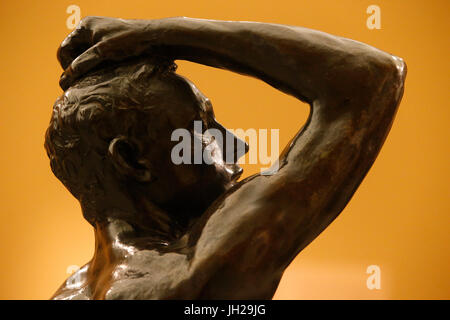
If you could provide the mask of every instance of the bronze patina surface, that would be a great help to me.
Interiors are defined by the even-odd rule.
[[[300,27],[252,22],[215,21],[180,17],[155,20],[128,20],[89,16],[64,40],[58,51],[58,58],[64,70],[60,83],[65,92],[55,103],[45,142],[53,172],[80,202],[83,214],[95,231],[95,253],[92,259],[61,286],[52,299],[271,299],[284,271],[295,257],[332,222],[345,207],[375,160],[390,129],[403,93],[406,66],[402,59],[359,42]],[[311,105],[309,119],[279,157],[279,170],[270,175],[257,174],[237,182],[243,170],[235,163],[227,163],[216,157],[213,164],[173,164],[171,150],[177,142],[171,141],[171,133],[179,127],[192,131],[194,121],[201,121],[204,129],[215,128],[227,135],[232,134],[216,121],[210,101],[187,79],[177,74],[173,62],[181,59],[228,70],[260,79],[281,91]],[[246,147],[242,141],[234,137],[234,143]],[[277,106],[276,112],[283,112],[282,106]]]

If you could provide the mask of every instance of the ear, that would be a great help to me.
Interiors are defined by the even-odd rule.
[[[138,147],[126,137],[122,136],[118,136],[110,142],[108,150],[108,155],[114,166],[121,175],[133,178],[138,181],[143,182],[149,182],[151,179],[151,173],[149,167],[148,162],[140,157]]]

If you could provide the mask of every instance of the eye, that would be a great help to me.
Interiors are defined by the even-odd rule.
[[[208,116],[212,116],[210,117],[215,118],[215,115],[213,109],[212,104],[210,100],[211,99],[206,98],[204,101],[204,105],[205,111],[208,115]]]

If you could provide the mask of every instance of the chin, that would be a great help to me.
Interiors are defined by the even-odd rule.
[[[199,217],[206,212],[209,207],[227,190],[232,186],[231,181],[225,181],[221,179],[215,179],[211,177],[210,179],[205,179],[194,184],[187,186],[173,194],[171,198],[159,204],[159,207],[169,213],[172,217],[176,218],[181,225],[188,224],[191,219]]]

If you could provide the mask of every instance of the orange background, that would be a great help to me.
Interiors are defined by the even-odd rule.
[[[159,1],[42,1],[1,1],[0,6],[0,123],[1,169],[0,192],[0,299],[48,299],[68,275],[66,271],[69,265],[83,265],[93,255],[94,239],[90,225],[83,220],[78,203],[52,174],[43,146],[44,133],[49,121],[53,102],[61,92],[58,81],[61,70],[56,59],[56,48],[69,32],[66,26],[68,4],[80,6],[82,16],[91,15],[149,19],[177,16],[230,20],[246,20],[296,25],[312,28],[364,42],[404,58],[408,65],[405,94],[391,132],[375,164],[350,203],[338,219],[298,256],[285,273],[275,297],[279,299],[321,298],[388,299],[450,299],[449,182],[449,81],[449,1],[364,0],[268,1],[259,0]],[[307,107],[257,80],[181,61],[178,71],[189,77],[213,102],[218,120],[230,128],[280,128],[280,150],[307,119]],[[381,7],[381,30],[369,30],[366,26],[366,9],[371,3]],[[381,269],[381,290],[369,290],[366,286],[366,267],[377,264]],[[246,175],[256,172],[259,167],[247,165],[244,169]]]

